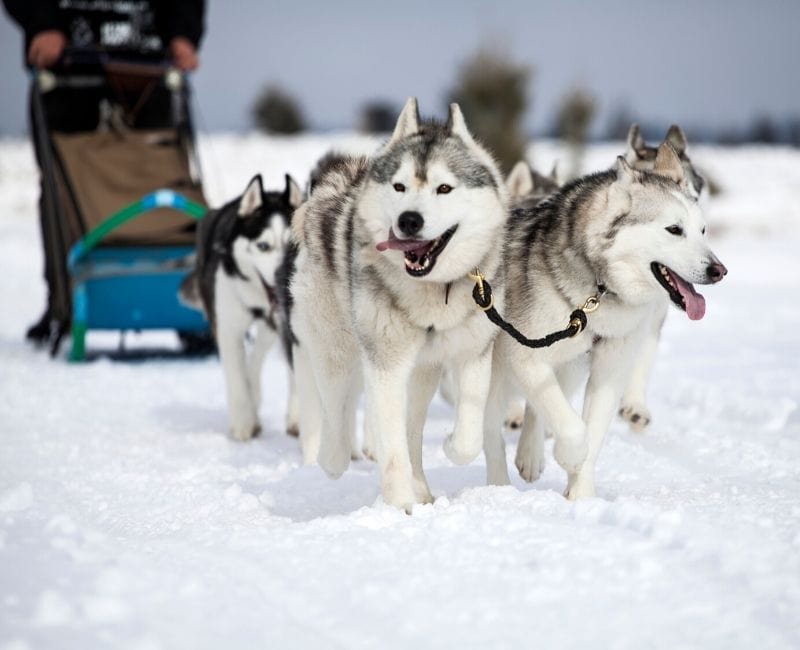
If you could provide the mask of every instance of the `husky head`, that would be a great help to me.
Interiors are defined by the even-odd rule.
[[[718,283],[728,271],[710,249],[705,239],[706,227],[701,209],[696,200],[682,189],[685,169],[681,160],[670,144],[664,142],[658,149],[651,172],[641,172],[634,169],[620,156],[615,167],[616,179],[610,186],[606,204],[608,217],[602,226],[606,231],[597,238],[604,241],[602,254],[608,286],[624,300],[634,304],[648,302],[665,292],[671,301],[693,320],[700,320],[705,314],[705,300],[692,285]]]
[[[680,126],[673,124],[668,130],[663,143],[670,144],[678,156],[684,171],[684,178],[682,182],[686,191],[697,200],[704,199],[707,193],[707,181],[692,163],[687,153],[688,143],[686,136]],[[632,124],[629,130],[625,158],[627,162],[637,170],[653,171],[659,148],[648,145],[643,138],[638,124]]]
[[[410,98],[400,115],[390,140],[371,162],[359,208],[359,212],[377,250],[383,253],[385,258],[412,277],[438,282],[449,282],[465,275],[471,268],[480,265],[490,251],[495,250],[500,240],[499,234],[507,216],[507,193],[496,164],[489,153],[474,140],[467,128],[459,106],[451,103],[447,124],[420,120],[416,98]]]
[[[559,190],[555,166],[549,176],[545,176],[532,168],[526,161],[521,160],[513,167],[506,180],[506,185],[513,207],[525,209],[533,207],[548,195]]]
[[[264,192],[261,175],[256,175],[248,184],[236,207],[236,218],[229,247],[233,261],[238,269],[246,275],[257,274],[269,296],[270,300],[274,302],[275,273],[283,259],[285,250],[290,238],[290,224],[293,211],[299,206],[303,199],[301,189],[287,173],[285,177],[286,188],[282,191]]]

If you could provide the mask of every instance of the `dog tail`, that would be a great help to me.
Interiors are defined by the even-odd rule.
[[[200,294],[199,283],[197,276],[196,271],[192,271],[184,278],[179,288],[178,295],[179,301],[186,306],[203,312],[202,298]]]

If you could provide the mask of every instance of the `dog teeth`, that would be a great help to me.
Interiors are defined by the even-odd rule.
[[[431,258],[427,255],[423,255],[423,257],[419,260],[416,259],[412,260],[407,257],[405,259],[405,263],[406,267],[414,271],[421,271],[427,269],[431,264]]]
[[[659,264],[659,270],[662,276],[667,282],[669,286],[678,291],[678,288],[671,276],[668,272],[665,266]]]

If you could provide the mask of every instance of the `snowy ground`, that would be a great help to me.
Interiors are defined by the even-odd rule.
[[[634,435],[615,422],[599,462],[597,498],[570,504],[561,497],[565,477],[552,460],[539,483],[485,488],[482,459],[467,467],[452,467],[440,449],[452,415],[443,402],[434,402],[426,431],[425,464],[436,501],[407,516],[380,503],[375,466],[357,461],[340,481],[329,481],[317,467],[302,467],[297,444],[282,433],[285,391],[282,361],[274,353],[265,370],[264,436],[242,445],[227,439],[222,377],[217,360],[68,363],[27,347],[22,340],[24,328],[39,315],[45,297],[34,207],[36,188],[32,158],[26,144],[10,140],[0,144],[0,649],[57,648],[471,648],[797,648],[800,644],[800,409],[800,151],[696,148],[695,158],[726,192],[708,205],[714,247],[731,272],[723,284],[707,289],[708,317],[695,324],[676,312],[669,317],[650,395],[655,421],[648,435]],[[277,185],[286,170],[303,179],[315,158],[332,142],[368,151],[373,142],[355,137],[278,140],[215,135],[202,148],[210,198],[216,203],[239,192],[255,170]],[[586,166],[607,167],[620,147],[593,147]],[[548,171],[558,148],[544,143],[531,151],[538,166]]]

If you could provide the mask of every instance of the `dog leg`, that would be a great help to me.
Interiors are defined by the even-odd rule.
[[[417,499],[415,492],[406,426],[407,422],[409,383],[414,355],[401,364],[396,362],[389,367],[384,363],[374,363],[367,358],[364,363],[365,411],[367,425],[375,437],[377,460],[381,474],[383,499],[386,503],[405,510],[409,515]]]
[[[254,327],[254,339],[247,363],[248,364],[247,373],[253,407],[257,415],[258,414],[261,402],[261,373],[264,359],[269,350],[277,339],[277,333],[261,320],[256,320]]]
[[[545,467],[544,446],[545,433],[542,418],[537,418],[532,408],[526,403],[523,421],[523,428],[518,445],[515,463],[520,475],[525,481],[530,482],[537,481]]]
[[[457,382],[454,370],[449,363],[443,372],[440,385],[440,394],[443,400],[449,405],[454,406],[457,401]]]
[[[286,423],[286,434],[293,437],[299,437],[299,432],[300,410],[297,392],[295,372],[292,367],[287,365],[287,379],[288,393]]]
[[[363,383],[360,369],[357,365],[353,372],[353,380],[350,386],[350,392],[348,395],[347,427],[351,460],[362,460],[364,456],[359,445],[356,427],[356,414],[358,401],[363,392]]]
[[[295,345],[293,349],[294,373],[293,371],[297,402],[302,404],[303,408],[299,412],[299,432],[300,442],[303,458],[305,464],[315,464],[319,453],[322,422],[322,409],[321,402],[313,372],[306,350],[303,345]]]
[[[511,404],[507,411],[504,426],[507,428],[514,430],[522,428],[525,414],[525,402],[522,400],[514,400]]]
[[[525,413],[525,421],[518,445],[515,463],[522,477],[527,481],[534,481],[538,479],[545,466],[544,441],[547,434],[543,419],[536,416],[535,412],[527,405]],[[582,357],[559,367],[556,374],[561,389],[567,400],[571,399],[576,390],[585,380],[588,373],[587,364]]]
[[[587,453],[586,430],[584,423],[572,407],[564,393],[552,367],[545,363],[531,363],[528,357],[517,358],[513,366],[518,385],[522,388],[537,416],[543,418],[543,424],[552,430],[555,438],[554,455],[559,465],[569,472],[576,472],[583,462]]]
[[[487,478],[487,485],[510,485],[510,480],[508,472],[506,455],[501,423],[506,404],[504,397],[506,393],[506,387],[504,379],[501,375],[497,356],[496,354],[493,364],[489,395],[487,400],[484,418],[484,440],[483,445],[486,462]]]
[[[457,411],[455,429],[445,440],[444,451],[448,458],[456,464],[467,464],[476,458],[483,447],[484,433],[483,429],[486,404],[490,387],[492,362],[493,342],[490,342],[481,354],[469,359],[461,365],[457,374],[458,382]]]
[[[373,461],[377,459],[375,448],[375,437],[365,419],[363,427],[363,436],[362,453],[363,457]]]
[[[587,430],[588,450],[585,460],[576,473],[568,470],[568,484],[565,496],[571,500],[595,496],[595,464],[606,433],[613,418],[622,393],[629,380],[634,356],[641,344],[641,337],[634,334],[623,339],[604,339],[592,348],[590,376],[585,395],[583,412]]]
[[[408,419],[408,440],[409,452],[412,470],[414,493],[418,503],[432,503],[434,499],[431,493],[424,473],[422,456],[423,448],[423,430],[429,405],[437,389],[441,375],[441,366],[418,366],[412,374],[409,386]]]
[[[258,433],[259,427],[257,412],[252,400],[252,394],[249,382],[244,341],[247,329],[252,319],[249,313],[233,300],[224,300],[223,295],[218,297],[219,302],[216,315],[216,338],[224,373],[231,434],[234,439],[242,441],[248,440]]]
[[[649,380],[657,354],[661,331],[667,314],[668,306],[665,300],[653,315],[647,329],[647,333],[634,366],[630,382],[623,396],[620,406],[619,415],[628,422],[631,430],[638,433],[643,432],[652,420],[650,412],[646,405],[646,393]]]
[[[354,350],[349,359],[339,355],[335,361],[324,354],[316,359],[313,365],[316,384],[321,399],[323,419],[318,460],[320,465],[331,478],[339,478],[349,466],[352,453],[352,432],[355,426],[355,411],[357,396],[357,371],[358,353]]]

